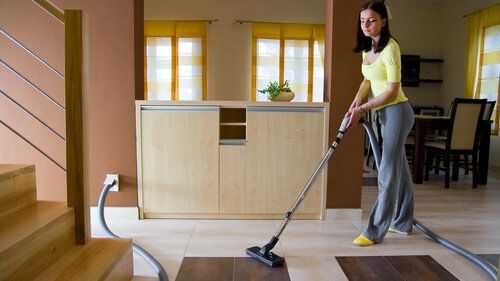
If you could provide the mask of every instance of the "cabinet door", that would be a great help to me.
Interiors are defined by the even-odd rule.
[[[290,209],[322,159],[324,148],[324,108],[248,107],[247,112],[247,163],[246,186],[246,213],[268,213],[273,214],[284,213]],[[322,205],[322,181],[323,175],[320,175],[304,201],[296,213],[321,215]]]
[[[220,205],[219,209],[220,213],[239,214],[245,214],[245,179],[246,145],[239,145],[221,145],[220,148]]]
[[[204,106],[150,106],[142,109],[142,163],[143,205],[144,213],[167,213],[218,213],[219,137],[219,108]]]

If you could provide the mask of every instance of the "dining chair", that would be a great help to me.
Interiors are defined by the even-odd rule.
[[[496,101],[487,101],[485,107],[483,118],[483,120],[491,120],[492,114],[495,107]]]
[[[472,155],[472,182],[473,188],[477,188],[477,163],[479,132],[479,123],[483,117],[486,100],[482,99],[470,99],[456,98],[453,103],[450,114],[450,126],[447,132],[446,140],[438,140],[426,141],[425,148],[427,153],[426,157],[425,180],[429,179],[429,171],[433,165],[432,163],[434,158],[439,159],[439,155],[443,155],[443,167],[439,167],[441,161],[436,161],[436,166],[445,171],[445,188],[449,188],[450,182],[450,163],[453,163],[453,173],[458,175],[459,162],[454,160],[458,160],[459,155]]]
[[[485,108],[482,120],[485,121],[491,120],[492,115],[495,105],[496,101],[487,101],[485,105]],[[464,155],[464,159],[463,160],[459,159],[460,163],[460,167],[464,168],[466,176],[471,168],[469,160],[470,160],[468,155]],[[479,139],[479,145],[478,150],[481,150],[481,134],[480,132]]]

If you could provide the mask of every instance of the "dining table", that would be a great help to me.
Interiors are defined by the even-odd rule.
[[[415,115],[414,130],[414,148],[413,171],[413,182],[420,185],[423,181],[425,154],[425,137],[427,133],[432,130],[445,130],[449,129],[452,123],[449,116],[439,116],[419,115]],[[490,130],[492,121],[488,120],[482,120],[480,123],[480,143],[478,161],[478,184],[487,184],[489,154],[490,140],[491,134]]]

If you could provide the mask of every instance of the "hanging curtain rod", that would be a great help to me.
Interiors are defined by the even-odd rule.
[[[257,21],[238,20],[237,20],[235,20],[235,23],[243,24],[250,23],[258,23],[275,24],[319,24],[325,24],[323,23],[291,23],[275,22]]]
[[[176,21],[191,22],[195,22],[204,21],[210,23],[208,24],[212,24],[214,22],[218,22],[218,19],[207,19],[203,20],[178,20]]]
[[[198,20],[158,20],[161,21],[167,21],[184,22],[208,22],[210,24],[214,22],[218,22],[218,19],[202,19]],[[156,21],[154,20],[144,20],[147,21]]]

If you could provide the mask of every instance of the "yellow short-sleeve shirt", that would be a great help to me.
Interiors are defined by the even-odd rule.
[[[370,80],[372,94],[375,97],[387,90],[388,86],[388,82],[401,82],[401,56],[399,46],[397,42],[394,39],[390,38],[389,42],[380,54],[376,61],[369,65],[362,64],[362,73],[367,80]],[[397,97],[392,101],[387,104],[377,107],[377,110],[389,105],[394,104],[408,100],[404,94],[400,85]],[[362,52],[363,62],[366,56],[366,52]]]

